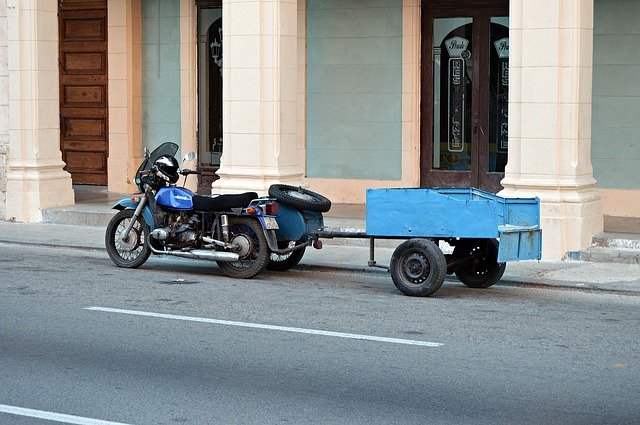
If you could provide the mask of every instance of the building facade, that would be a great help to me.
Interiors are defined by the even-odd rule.
[[[192,186],[204,192],[234,192],[250,190],[265,193],[271,183],[301,185],[328,196],[334,203],[364,203],[367,187],[475,186],[507,196],[538,196],[541,200],[544,258],[559,258],[590,245],[592,236],[607,226],[640,224],[640,124],[639,41],[640,1],[632,0],[223,0],[25,0],[0,0],[0,217],[11,220],[40,221],[42,209],[74,203],[73,184],[106,185],[111,192],[134,192],[132,179],[144,149],[170,139],[180,144],[182,152],[197,151],[202,178]]]

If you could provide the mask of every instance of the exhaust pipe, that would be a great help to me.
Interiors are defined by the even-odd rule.
[[[235,253],[220,251],[201,250],[183,251],[163,251],[151,247],[152,253],[159,255],[169,255],[193,259],[199,259],[231,262],[239,260],[239,255]]]

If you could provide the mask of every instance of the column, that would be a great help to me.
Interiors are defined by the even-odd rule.
[[[0,220],[5,219],[6,197],[6,161],[8,152],[9,140],[9,85],[7,56],[8,54],[7,29],[7,13],[6,2],[0,2]]]
[[[24,0],[20,1],[8,1],[8,23],[9,111],[10,118],[9,139],[9,159],[7,165],[7,198],[6,219],[38,223],[42,218],[41,210],[46,208],[74,204],[74,196],[70,174],[64,171],[60,150],[57,9],[57,2],[51,1]]]
[[[141,73],[141,0],[108,0],[108,72],[109,128],[108,188],[110,192],[133,193],[139,191],[133,182],[134,175],[143,157],[141,117],[142,90]]]
[[[266,192],[270,184],[277,182],[295,185],[301,184],[304,171],[302,152],[298,146],[297,129],[297,92],[298,88],[297,57],[297,0],[262,0],[258,2],[243,0],[223,0],[223,26],[224,48],[223,83],[223,153],[219,173],[220,179],[213,183],[213,193],[249,191]]]
[[[593,42],[593,0],[542,0],[534,2],[527,0],[510,0],[510,74],[509,109],[509,156],[502,185],[506,188],[499,194],[504,196],[517,197],[538,196],[541,200],[541,222],[543,233],[543,259],[562,259],[568,252],[577,251],[590,246],[592,236],[603,229],[600,196],[596,190],[591,163],[591,97]]]

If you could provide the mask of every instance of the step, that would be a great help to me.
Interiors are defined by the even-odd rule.
[[[633,250],[640,251],[640,234],[626,233],[602,233],[594,236],[592,240],[595,246],[598,247],[620,249]]]
[[[640,264],[640,250],[603,247],[592,247],[580,252],[576,259],[582,261],[593,262],[610,263],[633,264]]]
[[[117,211],[112,209],[108,206],[102,205],[89,205],[83,204],[64,207],[50,208],[42,210],[43,220],[44,223],[98,227],[106,227],[108,223]]]
[[[640,264],[640,234],[630,233],[619,233],[608,232],[595,235],[592,239],[592,247],[579,252],[571,253],[569,257],[576,260],[592,262],[600,262],[630,264]]]

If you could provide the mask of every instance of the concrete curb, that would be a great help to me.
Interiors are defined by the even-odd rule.
[[[596,284],[580,283],[575,283],[571,284],[563,281],[551,280],[547,282],[537,282],[530,280],[515,280],[511,277],[498,282],[495,286],[520,287],[528,287],[546,289],[568,290],[591,293],[602,293],[618,295],[636,296],[640,296],[640,290],[627,290],[619,288],[611,288],[601,287]],[[328,263],[324,264],[314,263],[301,263],[296,269],[304,271],[343,273],[350,274],[352,273],[386,275],[392,285],[390,274],[381,267],[370,267],[363,263],[362,265],[346,264]],[[81,251],[102,252],[106,251],[106,247],[74,245],[69,245],[53,243],[38,243],[30,241],[19,241],[3,239],[0,236],[0,243],[6,244],[26,246],[34,246],[54,248],[61,248]],[[446,276],[445,284],[456,278],[454,277]],[[268,272],[271,273],[287,273],[285,272]]]
[[[498,285],[526,285],[544,288],[561,288],[582,291],[635,295],[640,293],[640,263],[570,261],[525,261],[508,263],[506,274]],[[24,223],[0,221],[0,241],[9,244],[17,244],[41,247],[64,248],[89,252],[105,252],[104,239],[104,227],[70,225],[46,223]],[[326,249],[319,251],[310,248],[306,252],[300,266],[303,270],[324,271],[343,273],[366,273],[370,275],[379,275],[380,269],[367,267],[369,256],[369,239],[358,239],[336,238],[323,240]],[[394,250],[403,241],[376,239],[375,259],[380,266],[388,266]],[[348,229],[358,221],[351,219],[343,222],[339,219],[331,222],[332,228]]]

